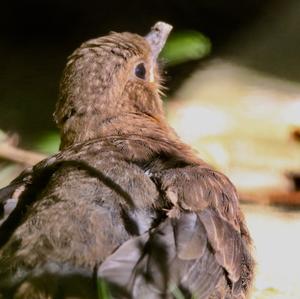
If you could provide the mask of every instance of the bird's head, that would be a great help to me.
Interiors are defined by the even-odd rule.
[[[54,115],[55,120],[61,131],[62,147],[78,142],[85,141],[99,136],[98,133],[103,125],[125,114],[144,114],[151,117],[163,117],[162,105],[159,94],[161,81],[157,62],[157,58],[173,26],[158,21],[145,37],[130,33],[112,33],[106,36],[90,40],[82,44],[69,58],[61,81],[59,98]]]

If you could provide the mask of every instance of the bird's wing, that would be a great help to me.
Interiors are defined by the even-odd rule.
[[[189,298],[193,296],[202,299],[213,297],[220,298],[226,294],[232,298],[244,298],[252,278],[253,262],[250,251],[250,241],[238,211],[229,211],[235,208],[236,193],[228,180],[220,174],[208,169],[191,167],[180,173],[173,169],[160,174],[160,186],[165,192],[167,200],[171,201],[176,211],[172,211],[167,219],[163,220],[160,225],[139,237],[128,241],[102,263],[98,271],[98,277],[111,284],[112,295],[116,298],[122,298],[122,294],[130,293],[135,298],[177,298],[178,292]],[[172,187],[172,192],[168,191]]]
[[[253,275],[253,261],[251,255],[251,239],[248,232],[243,215],[239,206],[239,202],[236,190],[232,184],[226,176],[204,165],[200,165],[189,166],[181,168],[167,170],[160,173],[159,181],[161,190],[164,192],[167,200],[169,199],[177,209],[196,212],[203,225],[204,225],[208,243],[214,253],[214,256],[219,265],[223,267],[229,285],[234,293],[239,294],[247,293],[252,281]]]
[[[187,298],[193,297],[203,299],[218,293],[234,294],[231,298],[243,298],[244,294],[243,285],[244,281],[241,277],[241,265],[249,263],[250,255],[243,241],[232,229],[225,225],[220,228],[219,218],[212,211],[206,210],[200,213],[185,212],[178,218],[168,219],[150,232],[125,242],[119,249],[102,263],[98,271],[98,277],[109,283],[113,298],[127,298],[128,292],[134,298],[160,298],[166,295],[173,299],[179,293]],[[227,263],[240,264],[233,273],[239,276],[234,278],[234,284],[228,284],[229,277],[224,266]],[[218,245],[222,243],[226,248],[215,251],[214,247],[216,240],[211,239],[220,237]],[[223,254],[231,247],[230,254]],[[223,242],[228,236],[229,240]],[[217,233],[212,232],[216,229]]]

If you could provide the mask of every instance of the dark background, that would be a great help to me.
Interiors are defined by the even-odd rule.
[[[300,77],[299,57],[300,49],[300,6],[296,0],[283,1],[237,0],[228,1],[214,0],[184,1],[164,1],[160,0],[144,1],[70,1],[34,1],[15,1],[5,5],[1,3],[0,22],[0,129],[20,134],[24,145],[27,146],[40,135],[54,129],[52,114],[57,96],[59,78],[67,57],[80,43],[90,38],[105,34],[110,31],[129,31],[145,34],[156,21],[161,20],[171,23],[175,30],[191,29],[199,31],[209,37],[213,46],[212,54],[206,60],[221,56],[227,57],[274,75],[298,81]],[[193,61],[168,69],[169,86],[171,94],[198,64]]]

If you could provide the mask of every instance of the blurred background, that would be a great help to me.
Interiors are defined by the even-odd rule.
[[[170,23],[175,27],[161,58],[166,65],[165,78],[169,89],[164,100],[169,121],[181,137],[198,151],[199,155],[220,170],[226,173],[237,186],[254,241],[257,260],[257,277],[252,298],[300,298],[299,278],[300,274],[300,244],[297,239],[300,229],[300,2],[296,0],[277,1],[273,0],[233,0],[229,1],[213,0],[184,1],[180,0],[153,1],[62,1],[54,0],[35,1],[14,1],[1,5],[0,34],[0,187],[5,185],[25,167],[32,164],[47,155],[57,151],[59,140],[52,116],[57,96],[60,76],[68,55],[85,40],[106,34],[110,31],[130,31],[144,35],[156,21],[162,20]]]

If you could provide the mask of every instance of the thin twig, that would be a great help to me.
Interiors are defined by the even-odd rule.
[[[29,166],[35,165],[37,163],[47,157],[46,156],[46,155],[30,151],[20,149],[12,145],[8,142],[4,142],[6,141],[0,143],[0,158]]]

